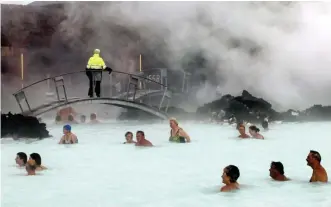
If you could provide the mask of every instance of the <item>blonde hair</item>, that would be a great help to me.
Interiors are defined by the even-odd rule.
[[[171,121],[172,121],[176,123],[176,125],[180,125],[179,124],[176,118],[173,117],[168,120]]]

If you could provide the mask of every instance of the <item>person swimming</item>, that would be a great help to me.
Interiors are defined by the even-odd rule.
[[[36,169],[37,171],[41,171],[47,169],[45,166],[41,165],[42,162],[41,157],[38,153],[34,153],[30,154],[29,160],[34,160],[36,164]]]
[[[68,122],[72,124],[77,124],[79,123],[75,120],[73,115],[71,113],[68,117]]]
[[[93,124],[100,123],[97,119],[97,115],[95,113],[91,113],[90,118],[90,122],[89,123]]]
[[[284,168],[282,163],[280,162],[271,162],[270,169],[269,168],[269,173],[270,177],[277,181],[286,181],[290,180],[284,175]]]
[[[260,139],[264,139],[263,135],[259,134],[260,129],[258,128],[254,125],[253,125],[249,127],[249,132],[252,137],[253,138]]]
[[[171,118],[169,121],[170,127],[171,128],[169,141],[172,142],[180,143],[191,142],[191,140],[189,136],[183,129],[178,126],[178,122],[175,118]]]
[[[58,124],[60,124],[62,121],[62,119],[60,115],[56,115],[55,119],[55,123]]]
[[[327,173],[323,166],[321,164],[321,156],[319,152],[312,150],[311,149],[306,159],[307,163],[307,165],[311,167],[313,170],[312,176],[311,177],[310,182],[328,182],[328,178]]]
[[[131,144],[136,143],[133,139],[133,133],[129,131],[125,133],[125,136],[126,142],[122,143],[125,144]]]
[[[26,153],[22,152],[18,152],[15,159],[16,164],[20,167],[24,167],[26,165],[27,161],[27,157]]]
[[[86,121],[86,116],[85,115],[81,115],[80,117],[80,121],[81,123],[85,123]]]
[[[69,125],[65,125],[63,128],[63,134],[64,134],[61,139],[60,138],[59,144],[77,144],[78,142],[77,136],[71,132],[71,126]]]
[[[238,168],[239,167],[237,167],[233,165],[229,165],[223,169],[222,180],[222,181],[225,185],[219,190],[222,192],[228,192],[230,191],[239,189],[239,185],[237,182],[237,181],[240,176],[240,172]]]
[[[143,131],[137,131],[136,133],[136,137],[137,141],[135,145],[135,146],[139,146],[152,147],[153,145],[149,140],[145,139],[145,135]]]
[[[250,136],[246,134],[245,129],[245,127],[242,123],[240,126],[239,124],[238,130],[240,134],[238,137],[241,138],[250,138]]]
[[[28,160],[25,166],[25,168],[28,174],[27,174],[28,176],[35,175],[36,175],[36,173],[37,165],[35,160],[29,159],[31,160]]]

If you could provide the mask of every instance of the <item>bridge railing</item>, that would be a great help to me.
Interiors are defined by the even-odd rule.
[[[89,80],[84,69],[84,71],[71,72],[51,77],[47,77],[24,87],[13,94],[22,112],[25,113],[33,112],[36,108],[52,104],[67,102],[74,99],[84,99],[88,98]],[[112,71],[111,75],[107,71],[103,71],[101,86],[101,98],[109,98],[141,103],[155,108],[159,110],[164,109],[166,112],[172,96],[172,91],[167,89],[168,87],[156,81],[140,75],[117,71]]]

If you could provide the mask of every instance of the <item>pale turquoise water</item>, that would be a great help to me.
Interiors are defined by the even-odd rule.
[[[331,123],[280,124],[271,126],[271,130],[263,133],[267,140],[240,140],[236,138],[237,133],[233,127],[192,123],[181,123],[187,132],[191,135],[193,142],[189,144],[174,144],[168,143],[169,130],[168,123],[144,124],[129,123],[111,123],[99,125],[80,125],[73,127],[73,131],[79,136],[79,145],[65,146],[57,144],[62,133],[62,127],[54,125],[49,127],[51,133],[55,138],[30,143],[24,142],[16,142],[6,139],[1,142],[1,170],[2,174],[1,195],[1,207],[72,207],[76,206],[83,207],[112,207],[129,206],[174,207],[178,206],[221,207],[300,207],[331,207],[331,184],[308,184],[312,171],[306,164],[305,159],[310,149],[318,150],[322,156],[322,164],[331,175],[331,139],[330,135]],[[26,172],[14,166],[17,151],[23,151],[27,153],[37,152],[41,154],[44,164],[50,169],[37,176],[24,176]],[[233,164],[239,167],[241,174],[239,181],[243,186],[241,190],[235,193],[220,193],[222,168],[229,164]],[[124,140],[124,132],[144,130],[147,138],[157,147],[144,149],[121,144]],[[271,161],[282,161],[285,167],[285,174],[294,181],[283,183],[274,182],[270,179],[268,170]]]

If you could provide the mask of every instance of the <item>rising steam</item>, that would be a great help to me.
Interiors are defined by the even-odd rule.
[[[153,55],[145,62],[153,62],[152,67],[164,67],[181,70],[189,67],[186,60],[189,54],[200,54],[206,61],[204,67],[207,74],[208,84],[197,93],[198,101],[201,104],[214,98],[210,92],[218,86],[223,93],[237,94],[244,89],[271,102],[278,109],[296,108],[301,109],[314,104],[331,104],[331,29],[330,25],[331,13],[331,3],[303,2],[290,3],[284,2],[208,2],[92,2],[88,3],[72,3],[66,4],[65,10],[67,17],[60,25],[56,34],[74,54],[80,53],[86,59],[94,48],[101,49],[104,59],[108,60],[111,66],[117,70],[123,70],[132,72],[137,69],[137,55],[142,51]],[[74,64],[79,64],[79,59]]]

